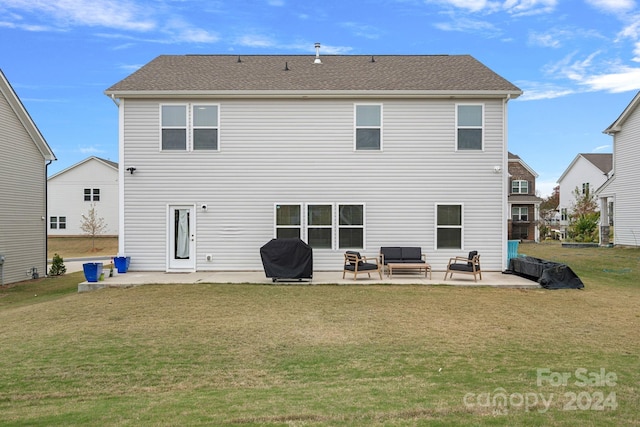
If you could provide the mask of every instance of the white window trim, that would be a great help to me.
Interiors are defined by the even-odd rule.
[[[465,208],[464,203],[460,202],[436,202],[434,205],[434,251],[449,251],[456,250],[465,251]],[[460,226],[446,226],[438,227],[438,206],[442,205],[457,205],[461,207],[461,222]],[[461,228],[461,246],[459,249],[445,248],[438,248],[438,244],[437,233],[439,228]]]
[[[83,191],[83,201],[86,202],[92,202],[90,203],[96,202],[100,202],[101,200],[100,199],[101,195],[100,188],[84,188]],[[88,194],[90,199],[88,200],[84,200],[87,195],[86,190],[90,190]],[[96,196],[98,196],[99,200],[96,200]]]
[[[384,119],[384,107],[382,103],[354,103],[353,112],[353,152],[383,152]],[[380,146],[378,150],[361,150],[357,149],[357,129],[374,129],[379,127],[380,133]],[[368,126],[357,126],[357,106],[380,106],[380,124],[378,127]]]
[[[485,103],[455,103],[455,122],[454,120],[455,128],[455,151],[468,152],[484,152],[485,140]],[[458,126],[458,116],[459,106],[481,106],[482,122],[481,127],[475,126]],[[479,150],[471,149],[458,149],[458,129],[478,129],[478,127],[481,131],[481,147]]]
[[[189,151],[189,111],[190,111],[188,103],[160,103],[158,107],[159,126],[158,135],[158,148],[160,152],[181,152],[184,150],[163,150],[162,143],[163,145],[163,137],[162,133],[163,129],[184,129],[181,127],[173,126],[169,126],[165,127],[162,122],[163,116],[163,106],[181,106],[185,107],[185,115],[186,113],[185,129],[186,135],[185,148],[184,152]]]
[[[306,242],[305,235],[304,236],[305,230],[305,210],[304,203],[300,202],[280,202],[278,203],[274,203],[273,208],[273,238],[277,238],[277,230],[280,228],[299,229],[299,235],[301,239]],[[300,210],[300,216],[301,216],[299,225],[279,226],[277,223],[277,212],[278,206],[299,206]]]
[[[362,202],[337,202],[335,210],[335,225],[336,235],[335,242],[336,250],[348,250],[352,249],[357,250],[363,250],[367,248],[367,208],[366,203]],[[340,237],[339,233],[341,227],[339,221],[339,214],[340,206],[345,205],[358,205],[362,206],[363,212],[363,222],[362,226],[348,226],[352,228],[361,227],[363,231],[363,238],[362,247],[360,248],[350,247],[352,248],[340,248],[339,237]]]
[[[512,221],[521,222],[525,221],[529,221],[529,208],[525,206],[512,206],[511,211],[511,217]],[[514,219],[514,209],[518,209],[518,219]],[[527,219],[522,219],[522,212],[525,211],[526,213]]]
[[[167,102],[159,104],[158,110],[159,112],[159,130],[158,147],[160,152],[196,152],[201,152],[205,153],[210,152],[217,152],[221,151],[221,140],[220,121],[221,107],[219,103],[201,102],[194,102],[188,103],[180,102],[173,103]],[[181,127],[174,127],[170,126],[164,127],[162,124],[162,106],[184,106],[186,111],[186,123],[185,127],[186,131],[186,145],[185,150],[163,150],[162,145],[162,129],[184,129]],[[193,129],[217,129],[217,148],[214,150],[194,150],[193,145]],[[217,122],[215,127],[193,126],[193,108],[196,106],[217,106]]]
[[[305,203],[304,210],[304,216],[303,220],[304,226],[304,236],[303,241],[309,245],[309,228],[327,228],[331,230],[331,244],[330,248],[314,248],[314,250],[335,250],[336,246],[337,246],[336,241],[337,236],[335,224],[336,224],[336,204],[332,202],[309,202]],[[328,226],[310,225],[308,219],[309,210],[309,206],[331,206],[331,224]]]
[[[512,180],[512,183],[511,188],[512,194],[529,194],[529,181],[527,180]],[[526,184],[526,192],[522,192],[523,188],[522,182]],[[518,184],[518,188],[517,186],[518,192],[514,191],[514,184],[518,183],[516,184]]]
[[[216,152],[220,151],[220,104],[216,103],[199,103],[195,102],[189,104],[190,109],[188,114],[190,121],[188,121],[188,138],[191,138],[192,141],[191,146],[191,151],[206,152]],[[196,129],[217,129],[217,139],[216,144],[217,146],[215,150],[195,150],[193,147],[193,131]],[[196,106],[211,107],[217,107],[217,114],[216,118],[217,120],[215,126],[195,126],[193,123],[194,112],[193,111]]]
[[[310,228],[331,228],[331,248],[313,248],[317,251],[327,251],[348,250],[352,249],[359,250],[363,250],[366,248],[367,224],[367,219],[366,214],[367,210],[366,203],[360,202],[278,202],[273,204],[273,238],[277,238],[277,228],[296,228],[300,229],[300,237],[305,243],[309,244],[308,235],[308,231],[310,227],[308,220],[308,212],[309,206],[316,206],[318,205],[331,206],[332,212],[332,222],[331,226],[314,226]],[[339,208],[344,205],[355,205],[362,206],[363,212],[363,224],[360,226],[348,226],[352,228],[358,227],[363,229],[363,248],[340,248],[339,241],[340,234],[339,213]],[[301,211],[301,224],[298,226],[277,226],[277,206],[284,205],[288,206],[295,205],[300,207]]]

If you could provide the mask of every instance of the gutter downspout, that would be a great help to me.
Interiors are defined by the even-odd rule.
[[[42,276],[45,277],[48,275],[48,233],[47,229],[48,223],[48,167],[54,160],[50,160],[45,163],[45,205],[44,224],[45,246],[45,271]]]
[[[503,271],[506,271],[509,267],[506,260],[508,255],[508,217],[506,214],[508,210],[508,175],[509,177],[508,168],[508,140],[507,133],[508,135],[507,122],[507,104],[510,98],[510,94],[507,94],[504,99],[503,104],[503,142],[502,165],[504,173],[502,179],[502,191],[503,199],[501,216],[503,225],[502,255]]]

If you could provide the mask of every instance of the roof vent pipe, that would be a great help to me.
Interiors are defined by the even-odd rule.
[[[320,43],[315,43],[316,57],[314,61],[314,64],[320,64],[322,63],[320,59],[319,53],[320,49]]]

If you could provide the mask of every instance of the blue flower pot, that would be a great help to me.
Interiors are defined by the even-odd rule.
[[[100,276],[101,276],[103,268],[103,263],[84,263],[83,268],[84,274],[87,282],[98,282]]]
[[[115,257],[114,260],[114,264],[119,274],[120,273],[126,273],[129,267],[131,257]]]

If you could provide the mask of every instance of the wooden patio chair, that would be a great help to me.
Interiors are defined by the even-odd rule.
[[[351,251],[347,251],[344,255],[343,280],[347,272],[352,273],[355,281],[358,274],[365,273],[371,278],[371,272],[377,272],[382,280],[382,272],[380,264],[377,257],[373,258],[369,257],[361,256],[359,252]],[[371,259],[375,262],[370,262]]]
[[[451,279],[453,273],[473,274],[474,279],[477,283],[477,276],[479,276],[482,281],[482,277],[480,263],[480,256],[477,251],[470,251],[467,258],[463,257],[458,257],[450,258],[445,275],[444,280],[447,280],[447,274]]]

